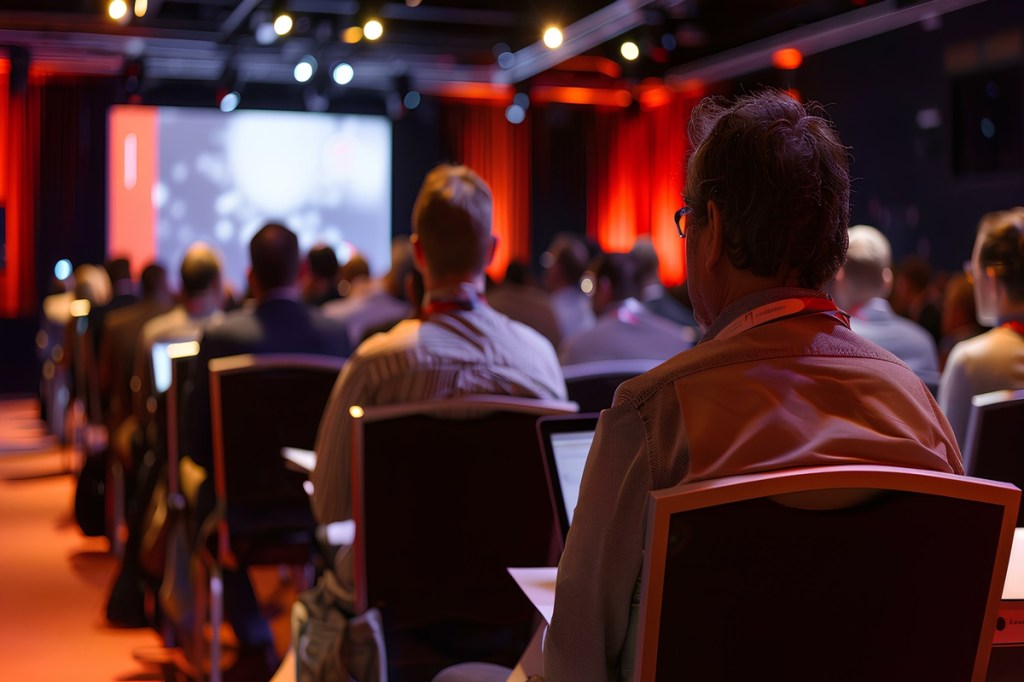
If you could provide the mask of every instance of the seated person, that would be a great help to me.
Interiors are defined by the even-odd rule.
[[[565,400],[566,388],[553,346],[540,333],[493,310],[484,299],[484,269],[491,260],[497,242],[491,233],[492,201],[490,189],[476,173],[463,166],[440,165],[428,173],[414,205],[412,243],[415,266],[422,274],[426,293],[419,319],[404,320],[387,332],[370,337],[355,350],[340,375],[322,419],[316,445],[317,463],[311,478],[314,484],[313,507],[320,524],[352,519],[350,491],[351,451],[349,408],[354,405],[371,406],[477,394],[495,394]],[[351,553],[342,550],[336,562],[337,595],[343,602],[352,600]]]
[[[609,253],[598,255],[590,264],[584,278],[590,280],[592,305],[597,320],[592,327],[563,341],[559,349],[559,359],[563,366],[604,360],[643,359],[662,361],[692,346],[695,340],[693,331],[652,312],[638,300],[640,290],[635,259],[629,253]]]
[[[705,332],[700,342],[652,371],[621,384],[612,408],[602,413],[583,476],[579,498],[558,571],[553,617],[544,644],[544,678],[550,682],[630,679],[636,643],[637,599],[645,539],[643,531],[648,492],[703,479],[802,466],[849,464],[886,464],[962,474],[960,453],[951,430],[926,387],[900,359],[850,330],[846,317],[821,290],[843,263],[847,242],[849,183],[847,151],[830,124],[784,93],[770,89],[729,103],[707,98],[693,110],[688,139],[694,147],[686,173],[688,285],[696,320]]]
[[[972,396],[997,390],[1024,388],[1024,268],[1024,206],[1008,210],[990,213],[983,216],[979,224],[971,262],[978,319],[983,325],[994,327],[990,331],[957,344],[949,355],[939,388],[938,400],[960,443],[966,438]]]
[[[832,291],[838,305],[851,316],[851,329],[902,359],[933,391],[938,386],[939,376],[937,348],[934,340],[924,327],[895,313],[886,299],[892,289],[891,248],[885,236],[876,228],[865,225],[850,227],[847,260],[836,275]]]

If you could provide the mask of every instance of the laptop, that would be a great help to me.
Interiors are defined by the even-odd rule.
[[[542,417],[538,420],[537,427],[541,450],[544,456],[549,489],[560,533],[564,544],[578,499],[583,471],[595,432],[599,413],[562,416],[552,416]]]

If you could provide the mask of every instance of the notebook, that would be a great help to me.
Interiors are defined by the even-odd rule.
[[[544,457],[550,493],[563,543],[567,535],[578,498],[583,471],[594,436],[599,414],[594,413],[565,416],[552,416],[539,418],[537,426],[541,449]]]

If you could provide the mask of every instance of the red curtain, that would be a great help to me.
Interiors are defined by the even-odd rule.
[[[38,189],[38,175],[40,108],[39,88],[33,80],[12,89],[8,67],[0,76],[0,139],[0,163],[5,167],[0,177],[4,184],[0,192],[0,205],[6,209],[6,266],[0,269],[0,317],[19,317],[31,315],[35,309],[34,263],[35,207]]]
[[[498,242],[496,253],[487,273],[496,281],[502,281],[508,262],[515,259],[528,260],[530,256],[531,138],[528,123],[512,125],[504,118],[505,105],[452,103],[445,106],[448,137],[451,141],[454,160],[473,169],[489,184],[493,197],[493,230]]]
[[[685,278],[684,242],[679,238],[673,219],[674,212],[683,204],[682,194],[685,181],[684,163],[687,144],[686,126],[695,98],[675,93],[662,105],[643,110],[596,111],[594,132],[598,161],[591,166],[588,184],[588,232],[606,251],[628,251],[638,236],[649,235],[659,256],[662,280],[668,285],[680,284]]]

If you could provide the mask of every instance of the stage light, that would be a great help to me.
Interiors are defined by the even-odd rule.
[[[72,274],[72,266],[70,260],[66,259],[61,259],[55,264],[54,271],[54,277],[60,281],[64,281]]]
[[[635,42],[631,41],[624,41],[620,48],[620,53],[625,60],[632,61],[638,59],[640,52],[639,48]]]
[[[563,36],[562,32],[558,27],[550,26],[543,32],[543,41],[546,47],[553,49],[559,48],[563,41]]]
[[[240,102],[240,93],[236,90],[226,91],[220,98],[219,105],[221,111],[226,113],[236,110]]]
[[[350,26],[343,31],[341,38],[344,43],[349,44],[355,44],[361,41],[363,37],[363,29],[359,26]]]
[[[354,77],[354,68],[349,64],[344,62],[339,64],[333,69],[332,76],[334,81],[339,85],[346,85],[352,81]]]
[[[526,116],[526,112],[524,108],[518,104],[514,103],[505,109],[505,117],[508,122],[517,125],[523,122]]]
[[[363,29],[363,35],[367,40],[374,41],[382,37],[383,33],[383,27],[380,21],[375,19],[371,19],[364,24]]]
[[[275,33],[279,36],[287,35],[292,29],[293,25],[293,21],[290,15],[283,13],[277,16],[274,20],[273,26]]]
[[[411,90],[404,95],[403,100],[403,104],[406,109],[411,111],[417,108],[420,104],[422,99],[420,93],[414,90]]]
[[[108,15],[113,19],[119,21],[127,15],[128,9],[127,3],[123,0],[111,0],[108,6]]]
[[[148,9],[148,0],[135,0],[134,7],[134,13],[136,17],[140,18],[144,17]]]
[[[293,74],[296,81],[304,83],[310,80],[316,72],[317,68],[317,62],[314,57],[307,55],[298,62],[294,68]]]
[[[268,22],[263,22],[258,25],[255,30],[255,38],[257,43],[262,46],[272,45],[277,39],[277,34],[272,23]]]
[[[792,70],[796,69],[802,64],[803,56],[801,52],[794,48],[784,48],[774,52],[772,56],[772,62],[775,67],[786,70]]]

